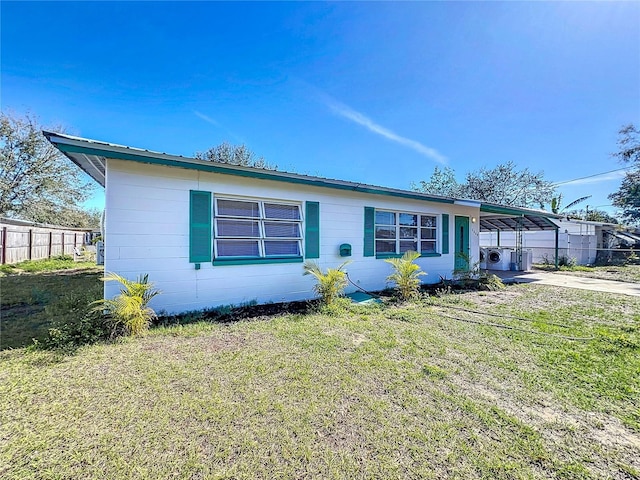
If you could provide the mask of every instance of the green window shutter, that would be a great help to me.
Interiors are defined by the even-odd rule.
[[[190,190],[190,225],[189,248],[189,261],[192,263],[209,262],[212,260],[212,196],[211,192],[199,191]]]
[[[442,245],[441,254],[449,254],[449,214],[442,214]]]
[[[367,257],[374,256],[375,252],[375,208],[371,207],[364,207],[364,247],[363,256]]]
[[[307,201],[305,207],[306,207],[305,224],[305,258],[320,258],[320,237],[319,226],[320,222],[319,203]]]

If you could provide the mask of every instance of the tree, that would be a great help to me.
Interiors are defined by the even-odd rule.
[[[226,164],[259,168],[273,170],[277,170],[277,165],[272,165],[265,161],[264,157],[257,157],[256,154],[249,149],[244,144],[240,145],[232,145],[227,142],[221,144],[210,148],[204,152],[196,152],[194,156],[197,159]]]
[[[617,219],[613,216],[602,210],[595,209],[593,210],[574,210],[566,212],[567,218],[572,219],[585,220],[589,221],[607,223],[611,223],[615,224],[619,223]]]
[[[449,167],[445,167],[442,171],[438,166],[436,166],[432,175],[428,182],[424,181],[420,181],[418,185],[414,184],[412,186],[413,190],[431,194],[458,198],[459,197],[463,196],[463,185],[457,182],[454,170]]]
[[[0,216],[14,217],[37,222],[57,224],[65,226],[80,226],[82,213],[81,203],[89,197],[93,186],[83,179],[80,171],[45,138],[35,117],[29,114],[21,118],[2,112],[0,116]]]
[[[559,214],[576,205],[592,197],[590,195],[581,197],[571,202],[562,208],[561,206],[563,194],[559,194],[559,195],[552,197],[550,205],[552,213]],[[544,204],[541,204],[541,208],[544,208]]]
[[[507,162],[499,165],[492,169],[486,169],[482,168],[476,172],[468,173],[466,177],[466,191],[467,197],[477,200],[511,206],[520,207],[535,207],[541,204],[549,203],[556,189],[551,182],[544,179],[542,172],[536,173],[531,172],[526,168],[520,171],[516,170],[516,165],[512,162]]]
[[[419,186],[413,185],[414,190],[476,200],[510,206],[523,207],[536,207],[540,205],[550,203],[555,191],[553,184],[549,181],[545,180],[542,172],[536,173],[531,172],[527,169],[518,170],[512,161],[498,165],[492,169],[482,168],[476,171],[467,173],[464,183],[458,184],[453,176],[453,170],[446,168],[443,172],[436,168],[432,177],[429,182],[422,181]]]
[[[586,213],[586,220],[596,222],[608,223],[619,224],[618,220],[613,216],[602,210],[595,209],[593,210],[588,210]]]
[[[621,128],[618,141],[619,151],[613,154],[622,164],[631,164],[631,170],[627,171],[618,191],[609,195],[609,198],[614,205],[623,209],[621,218],[631,223],[640,224],[640,132],[632,123]]]

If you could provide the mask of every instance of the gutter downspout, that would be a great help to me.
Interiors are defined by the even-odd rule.
[[[555,232],[555,269],[558,270],[559,266],[559,227],[556,227]]]

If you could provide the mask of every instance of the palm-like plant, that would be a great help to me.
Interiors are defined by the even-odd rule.
[[[561,208],[562,198],[562,194],[557,195],[559,196],[551,198],[551,209],[552,213],[556,214],[560,214],[570,208],[590,198],[592,195],[581,197],[571,202],[565,206]]]
[[[128,335],[138,335],[148,328],[151,322],[156,316],[155,311],[148,306],[149,301],[160,293],[148,279],[148,274],[140,275],[135,282],[114,273],[109,273],[101,280],[119,282],[122,286],[118,295],[111,299],[104,299],[93,302],[96,306],[93,310],[105,312],[114,321],[114,328],[122,327]]]
[[[401,258],[389,258],[384,261],[391,264],[393,268],[393,272],[387,277],[387,281],[395,283],[395,288],[401,300],[405,301],[416,297],[419,292],[420,281],[419,277],[426,274],[414,261],[420,257],[420,253],[413,251],[406,251]]]
[[[320,296],[325,305],[330,305],[336,298],[340,296],[347,285],[347,280],[346,273],[342,270],[351,261],[346,261],[336,268],[328,268],[326,273],[322,271],[319,265],[313,261],[307,261],[303,266],[304,271],[303,275],[312,275],[317,281],[313,288],[314,292]]]

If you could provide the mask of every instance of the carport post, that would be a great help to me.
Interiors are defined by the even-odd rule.
[[[555,269],[558,270],[558,262],[559,244],[559,229],[560,228],[556,227],[555,232]]]

